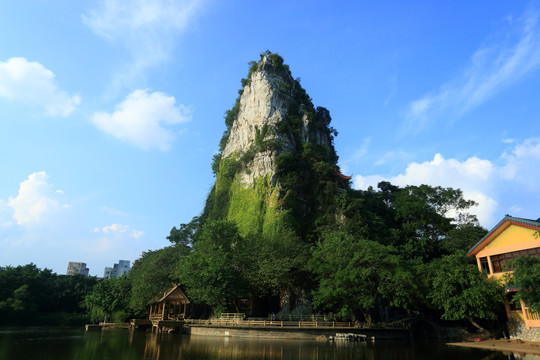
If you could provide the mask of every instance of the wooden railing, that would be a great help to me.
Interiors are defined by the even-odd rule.
[[[526,319],[529,320],[540,320],[540,315],[539,313],[528,308],[526,308]]]
[[[243,313],[221,313],[220,319],[231,320],[242,320],[245,318],[245,314]]]
[[[159,314],[154,314],[150,316],[149,320],[154,320],[152,321],[161,320],[183,320],[184,317],[183,314],[179,314],[170,316],[171,315],[167,314],[163,315],[162,313],[157,313]]]
[[[333,319],[328,319],[323,315],[294,315],[290,314],[286,315],[279,314],[275,320],[294,321],[329,321]],[[267,319],[271,320],[273,315],[269,314]]]
[[[292,328],[294,327],[299,328],[352,328],[353,324],[350,322],[324,321],[294,321],[272,320],[255,320],[249,319],[245,320],[220,318],[218,319],[210,319],[206,320],[196,319],[186,319],[185,323],[189,325],[218,326],[232,326],[255,327],[278,327],[285,328],[283,327]]]

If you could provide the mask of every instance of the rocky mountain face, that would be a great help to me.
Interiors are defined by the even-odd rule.
[[[221,152],[214,159],[213,167],[216,177],[216,183],[208,197],[203,216],[214,219],[226,219],[236,222],[242,235],[250,234],[263,234],[271,236],[284,220],[283,215],[294,218],[305,217],[315,205],[304,199],[314,192],[321,180],[315,178],[323,172],[328,181],[335,181],[337,157],[333,145],[333,135],[337,134],[329,125],[331,119],[328,111],[322,107],[315,108],[299,81],[293,78],[288,67],[279,55],[267,52],[262,54],[259,62],[252,62],[247,79],[242,79],[242,89],[233,109],[227,111],[226,122],[227,128],[220,144]],[[292,219],[295,224],[298,219]]]
[[[299,85],[297,81],[293,79],[289,72],[284,69],[282,64],[274,65],[271,56],[267,54],[263,56],[261,60],[257,65],[257,70],[252,73],[239,99],[239,109],[237,117],[232,125],[227,143],[222,154],[222,158],[233,157],[239,157],[249,151],[256,145],[258,136],[263,136],[262,141],[274,139],[279,142],[279,149],[268,150],[260,149],[246,166],[242,174],[242,181],[246,184],[252,184],[255,179],[269,175],[273,178],[276,171],[275,156],[282,152],[289,152],[294,153],[298,145],[292,133],[281,133],[277,131],[276,127],[287,121],[290,107],[295,104]],[[326,146],[330,146],[331,140],[326,132],[322,131],[310,132],[310,120],[305,110],[308,104],[300,103],[300,111],[301,118],[300,139],[302,143],[314,142]],[[274,57],[274,61],[280,62],[280,58]]]

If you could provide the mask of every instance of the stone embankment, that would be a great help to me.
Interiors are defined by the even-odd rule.
[[[239,326],[195,326],[191,325],[185,328],[183,332],[192,335],[235,337],[266,338],[317,340],[325,336],[325,340],[337,339],[337,334],[342,334],[342,330],[331,328],[282,328],[278,327],[272,328],[258,328]],[[410,340],[410,334],[408,329],[392,328],[371,329],[355,328],[346,329],[346,336],[340,335],[340,338],[347,338],[365,339],[370,341],[381,340]]]

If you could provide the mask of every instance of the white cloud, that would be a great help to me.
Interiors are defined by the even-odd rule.
[[[101,0],[99,8],[90,11],[89,15],[83,15],[83,22],[99,35],[111,40],[127,35],[132,34],[136,31],[151,30],[160,30],[166,33],[172,29],[182,30],[185,29],[198,7],[201,1],[197,0],[172,1],[168,0],[135,0],[128,2],[120,0]]]
[[[94,227],[93,232],[98,235],[87,241],[83,244],[84,251],[91,254],[102,256],[109,256],[112,254],[118,254],[122,258],[136,258],[141,251],[140,246],[142,243],[138,241],[143,237],[145,233],[142,230],[132,229],[129,225],[115,223],[113,224],[101,227]]]
[[[365,177],[360,175],[354,177],[354,188],[361,189],[366,189],[369,185],[376,189],[379,182],[385,180],[402,187],[409,185],[420,185],[425,184],[433,186],[460,188],[463,192],[465,198],[476,201],[480,204],[476,207],[469,210],[471,213],[476,215],[481,223],[487,223],[491,221],[497,204],[498,203],[487,194],[492,186],[491,182],[495,169],[493,165],[490,161],[472,157],[462,162],[455,159],[446,159],[440,154],[436,154],[432,161],[428,161],[421,163],[412,163],[405,169],[405,173],[392,177],[386,179],[381,176],[375,175]]]
[[[371,186],[372,188],[377,189],[377,185],[379,182],[386,181],[390,181],[389,179],[385,179],[383,176],[377,175],[371,175],[365,176],[359,175],[355,175],[353,178],[353,187],[356,189],[366,190],[367,188]]]
[[[132,230],[131,235],[132,238],[137,239],[141,238],[144,234],[144,232],[140,230],[134,230],[136,229]]]
[[[101,228],[97,227],[94,228],[94,233],[101,233],[109,235],[122,236],[126,233],[128,237],[132,238],[137,239],[141,238],[144,234],[144,232],[140,230],[132,229],[127,225],[123,224],[119,224],[115,223]]]
[[[111,224],[113,225],[103,227],[102,230],[105,233],[125,233],[129,228],[129,226],[120,224]]]
[[[15,197],[9,197],[8,204],[13,210],[13,217],[19,225],[30,225],[44,223],[55,213],[62,209],[70,207],[66,204],[62,204],[58,198],[60,194],[56,192],[52,189],[52,185],[48,183],[48,175],[43,171],[31,174],[28,178],[20,184],[18,195]]]
[[[490,177],[493,172],[493,166],[490,161],[472,157],[463,162],[453,159],[445,159],[441,154],[436,153],[432,161],[421,163],[413,163],[408,166],[405,174],[397,176],[395,180],[397,184],[403,185],[408,183],[411,184],[420,184],[424,181],[428,180],[432,183],[437,183],[443,186],[449,186],[458,182],[462,183],[461,188],[470,186],[475,187],[486,182]]]
[[[100,0],[98,6],[83,16],[83,22],[97,34],[112,42],[120,42],[125,45],[133,58],[133,64],[127,67],[126,72],[123,77],[132,77],[149,67],[154,66],[169,59],[174,46],[175,37],[185,30],[192,21],[202,2],[201,0],[186,0],[182,1],[160,0],[133,0],[129,1],[117,0]]]
[[[508,180],[513,180],[527,187],[532,190],[540,190],[540,138],[535,138],[533,139],[527,139],[522,143],[518,144],[510,151],[503,154],[503,158],[506,164],[506,165],[501,168],[501,177]]]
[[[405,115],[410,129],[419,128],[431,121],[444,112],[458,117],[488,100],[507,87],[520,80],[529,73],[537,69],[540,65],[540,29],[538,12],[529,9],[518,21],[512,21],[506,32],[494,43],[480,49],[473,54],[469,66],[459,76],[443,85],[439,91],[424,96],[411,102]]]
[[[164,151],[169,149],[176,136],[170,126],[190,121],[190,111],[183,105],[175,106],[175,98],[160,92],[149,93],[145,90],[136,90],[127,96],[121,103],[116,106],[116,110],[111,114],[103,112],[95,113],[91,119],[95,126],[107,133],[144,149],[157,148]]]
[[[68,116],[80,104],[81,100],[78,95],[70,95],[63,91],[58,89],[54,80],[55,76],[53,72],[47,69],[38,62],[30,62],[21,57],[13,57],[4,62],[0,62],[0,96],[10,100],[32,105],[36,105],[44,108],[47,115],[52,116]]]

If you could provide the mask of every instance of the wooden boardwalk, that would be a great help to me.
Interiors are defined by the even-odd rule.
[[[273,320],[255,320],[249,319],[245,320],[241,319],[236,319],[221,318],[217,319],[210,319],[206,320],[196,319],[185,319],[185,324],[188,326],[230,326],[260,328],[308,328],[347,329],[353,328],[354,324],[350,322],[328,321],[295,321]]]
[[[162,332],[166,329],[178,329],[187,326],[231,327],[229,326],[248,328],[292,328],[305,329],[309,328],[332,329],[350,329],[354,327],[353,323],[349,322],[325,321],[295,321],[273,320],[255,320],[249,319],[245,320],[239,319],[234,319],[220,318],[218,319],[209,319],[205,320],[201,319],[170,320],[154,319],[132,319],[129,326],[130,330],[145,328],[152,328],[152,332]]]

